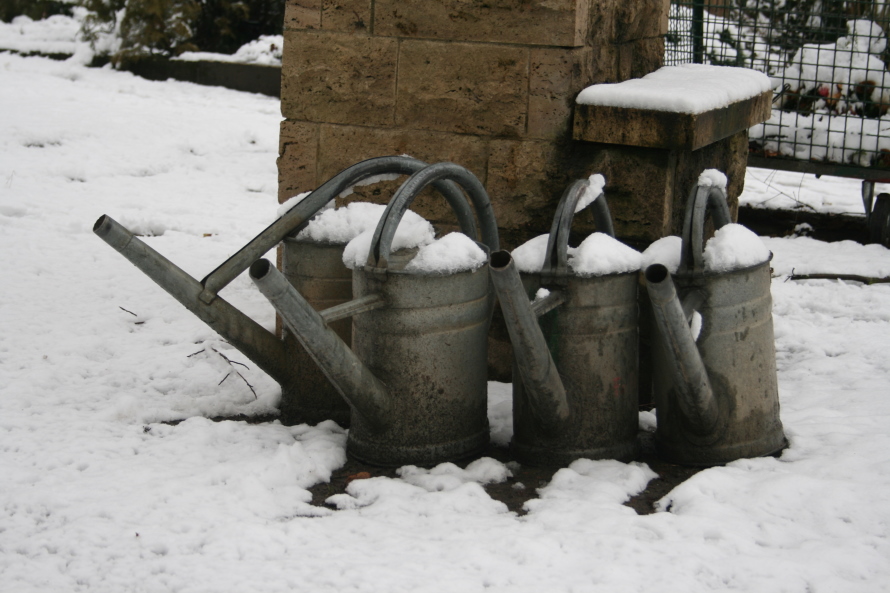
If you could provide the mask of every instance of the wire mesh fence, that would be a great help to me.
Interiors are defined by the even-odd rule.
[[[889,56],[886,31],[890,31],[890,0],[693,0],[671,4],[664,64],[705,63],[752,68],[766,73],[773,80],[774,96],[772,118],[748,131],[753,164],[762,165],[765,158],[776,168],[859,177],[866,179],[890,178],[890,74],[887,67]]]

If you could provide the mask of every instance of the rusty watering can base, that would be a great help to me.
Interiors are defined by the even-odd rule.
[[[720,273],[676,274],[672,278],[681,301],[694,292],[704,297],[697,310],[702,317],[702,328],[696,344],[704,367],[708,374],[719,413],[715,427],[705,434],[696,433],[680,408],[677,388],[671,370],[677,362],[668,352],[663,339],[656,339],[653,350],[655,382],[654,393],[658,425],[655,441],[658,455],[673,463],[698,466],[721,465],[738,459],[772,455],[782,450],[786,442],[780,417],[770,287],[771,278],[769,260],[748,268]]]
[[[347,442],[347,454],[356,460],[379,467],[399,467],[405,465],[431,466],[447,461],[456,461],[480,455],[486,450],[489,444],[489,428],[464,438],[448,441],[441,441],[430,444],[421,444],[413,446],[401,444],[391,444],[375,442],[373,436],[365,441],[350,432]]]
[[[510,452],[519,463],[537,467],[566,467],[574,461],[584,458],[594,460],[613,459],[624,462],[634,461],[639,456],[640,446],[635,437],[633,440],[604,446],[597,448],[589,448],[572,450],[556,447],[549,447],[545,444],[537,443],[529,446],[514,440],[510,445]]]

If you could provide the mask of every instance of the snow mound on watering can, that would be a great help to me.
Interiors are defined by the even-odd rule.
[[[665,266],[671,274],[676,274],[680,266],[682,247],[682,241],[681,237],[672,235],[659,239],[651,244],[642,254],[642,263],[641,268],[644,270],[650,266],[656,264],[661,264]]]
[[[482,266],[487,260],[487,254],[472,240],[464,234],[457,232],[453,232],[422,247],[411,261],[405,267],[406,271],[426,273],[454,273],[475,270]]]
[[[349,240],[344,249],[343,262],[350,269],[364,266],[367,262],[372,240],[380,217],[384,210],[385,206],[357,202],[348,206],[354,206],[361,203],[372,208],[359,208],[365,217],[360,221],[356,218],[354,230],[363,229]],[[417,248],[432,243],[435,239],[435,232],[431,224],[419,215],[410,210],[406,210],[394,235],[391,248],[393,252],[405,249]]]
[[[384,205],[361,202],[353,202],[344,207],[324,210],[315,216],[306,227],[298,234],[298,238],[323,243],[345,244],[366,231],[373,233],[385,209]],[[400,239],[400,232],[409,232],[418,240],[424,240],[426,231],[433,232],[430,223],[412,211],[406,211],[396,235],[396,240]],[[406,230],[402,231],[403,225],[407,225]]]
[[[639,252],[604,233],[597,232],[588,236],[576,249],[573,255],[569,257],[568,263],[573,272],[580,276],[598,276],[623,273],[636,271],[640,269],[642,258]]]
[[[518,271],[524,273],[540,273],[543,267],[546,256],[546,251],[550,235],[547,233],[533,238],[510,252]],[[570,258],[575,252],[575,248],[568,247],[567,253]]]
[[[742,225],[731,223],[717,230],[714,236],[706,244],[703,255],[705,270],[711,272],[725,272],[745,268],[759,264],[769,259],[770,253],[759,236]]]

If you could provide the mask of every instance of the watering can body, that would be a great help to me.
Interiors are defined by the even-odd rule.
[[[716,229],[730,223],[725,195],[720,187],[694,187],[687,206],[680,269],[672,276],[663,265],[655,264],[646,269],[645,277],[657,333],[653,343],[653,394],[657,417],[656,446],[660,456],[674,463],[702,466],[720,465],[742,458],[775,454],[787,445],[780,419],[770,284],[769,260],[746,268],[723,272],[708,272],[703,264],[704,226],[706,212],[710,210]],[[689,324],[697,314],[701,330],[694,336]]]
[[[345,266],[342,260],[344,244],[315,242],[288,236],[282,243],[281,260],[282,272],[287,279],[312,307],[320,311],[350,301],[352,297],[352,271]],[[280,405],[281,422],[285,425],[304,422],[314,424],[330,418],[345,428],[350,424],[350,407],[288,328],[281,323],[280,334],[295,369],[299,369],[299,382],[283,387]],[[352,321],[347,318],[330,322],[329,325],[347,345],[352,342]]]
[[[511,447],[520,461],[535,465],[566,465],[577,458],[631,460],[637,452],[638,413],[637,400],[638,340],[638,272],[586,278],[568,274],[557,277],[542,278],[542,274],[520,274],[528,295],[533,296],[542,285],[564,293],[565,303],[539,317],[539,324],[562,381],[571,413],[563,426],[556,432],[545,430],[539,421],[527,389],[515,367],[513,384],[514,434]]]
[[[660,456],[672,462],[688,465],[717,465],[738,459],[774,454],[786,445],[780,418],[773,325],[771,313],[770,270],[769,261],[753,267],[724,273],[692,275],[677,274],[672,277],[680,302],[694,294],[703,301],[694,309],[701,315],[702,325],[696,344],[710,382],[718,412],[715,427],[704,435],[692,428],[679,404],[678,385],[673,371],[677,361],[663,340],[655,340],[653,346],[654,398],[657,416],[656,445]]]
[[[577,181],[567,189],[556,209],[542,272],[518,274],[508,253],[500,252],[492,257],[491,273],[514,350],[513,397],[514,432],[511,447],[519,461],[535,465],[566,465],[577,458],[631,460],[637,452],[638,411],[637,406],[638,335],[638,272],[589,277],[577,276],[567,265],[568,236],[578,200],[587,187],[587,181]],[[605,196],[600,196],[593,204],[597,229],[614,236]],[[551,292],[538,309],[529,303],[541,287]],[[548,298],[552,305],[542,305]]]
[[[395,232],[408,205],[427,185],[443,180],[456,180],[467,190],[482,226],[483,250],[497,246],[497,230],[488,197],[478,180],[467,170],[450,163],[439,163],[416,172],[397,190],[381,218],[372,239],[367,264],[351,271],[353,300],[318,313],[270,263],[260,259],[251,266],[251,277],[282,317],[286,325],[352,409],[347,454],[373,465],[433,464],[479,454],[487,445],[489,437],[487,415],[487,335],[494,303],[487,263],[477,270],[453,273],[405,271],[406,255],[390,252]],[[329,321],[352,315],[352,348],[337,334]],[[476,227],[460,219],[465,234],[475,237]]]
[[[353,317],[353,350],[368,370],[386,386],[391,398],[390,414],[394,422],[383,432],[369,425],[361,414],[354,414],[346,448],[355,458],[378,465],[429,464],[471,456],[482,452],[490,441],[487,414],[487,336],[493,308],[487,265],[477,270],[445,275],[416,274],[390,269],[383,271],[369,267],[354,270],[353,285],[356,298],[371,294],[381,295],[388,305]]]

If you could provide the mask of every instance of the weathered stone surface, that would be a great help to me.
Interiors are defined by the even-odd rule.
[[[760,95],[717,109],[698,114],[692,114],[598,105],[575,105],[574,138],[584,141],[681,150],[696,150],[747,129],[769,118],[772,98],[771,90]]]
[[[375,0],[374,32],[378,35],[408,38],[419,38],[567,47],[583,46],[589,34],[589,14],[590,0],[391,0]]]
[[[672,221],[672,234],[682,233],[683,213],[688,194],[697,181],[700,174],[706,169],[718,169],[726,174],[728,181],[726,192],[733,220],[738,219],[738,198],[743,191],[748,149],[747,131],[742,131],[693,152],[680,152],[678,156],[676,174],[673,191],[675,197]]]
[[[372,0],[324,0],[321,13],[321,28],[325,30],[359,33],[366,33],[370,31],[372,15]]]
[[[279,153],[278,162],[279,201],[282,202],[299,193],[313,189],[317,186],[316,179],[317,160],[319,133],[319,125],[289,120],[283,120],[280,126]]]
[[[399,67],[398,100],[396,111],[396,124],[400,127],[474,134],[518,137],[525,133],[528,90],[528,49],[486,44],[446,43],[431,41],[403,41],[400,48]]]
[[[486,141],[476,137],[445,133],[349,126],[325,125],[321,126],[317,184],[325,181],[343,169],[359,161],[378,156],[406,154],[429,163],[448,161],[454,162],[470,170],[485,184],[485,169],[487,158]],[[435,192],[428,190],[421,194],[411,208],[444,230],[454,223],[454,216],[445,200]],[[355,193],[344,202],[359,200],[386,204],[405,178],[396,181],[355,188]]]
[[[322,0],[287,0],[285,5],[284,26],[284,30],[315,29],[320,28],[321,22],[321,16]]]
[[[398,42],[393,39],[317,31],[286,31],[284,49],[282,75],[282,113],[286,118],[319,122],[374,125],[392,125],[394,118]]]
[[[564,150],[554,142],[525,140],[492,140],[490,147],[486,187],[492,200],[499,227],[520,231],[518,236],[532,236],[549,231],[554,209],[564,188],[568,173],[561,163]]]
[[[578,92],[592,83],[591,52],[589,48],[574,49],[552,48],[531,48],[530,54],[528,122],[527,137],[538,139],[564,139],[571,126],[573,110],[573,101]]]

